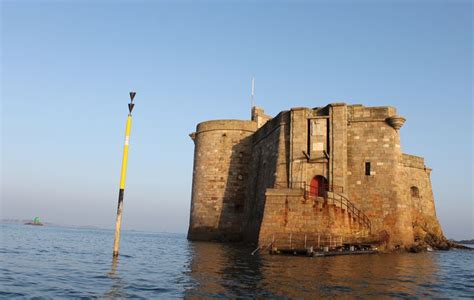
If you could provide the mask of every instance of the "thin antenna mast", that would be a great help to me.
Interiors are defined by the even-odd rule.
[[[255,87],[255,79],[256,78],[252,77],[251,90],[251,107],[252,109],[255,105],[254,103]]]

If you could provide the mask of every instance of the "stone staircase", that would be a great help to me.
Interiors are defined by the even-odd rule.
[[[327,186],[325,190],[321,194],[323,196],[318,196],[314,195],[310,192],[311,188],[309,185],[305,185],[304,191],[304,195],[305,199],[310,200],[316,201],[320,205],[324,207],[325,205],[332,206],[342,214],[347,214],[347,217],[350,224],[358,230],[361,237],[368,237],[371,233],[371,223],[369,218],[363,211],[359,209],[350,201],[348,197],[341,192],[334,191],[338,188],[331,186]]]
[[[306,249],[308,245],[319,248],[327,246],[331,248],[349,244],[366,244],[368,240],[372,239],[371,232],[371,222],[365,213],[359,209],[340,191],[335,191],[333,187],[326,188],[314,195],[309,185],[303,184],[289,188],[281,184],[267,190],[264,214],[259,233],[259,246],[267,245],[273,242],[285,243],[278,248],[295,247]]]

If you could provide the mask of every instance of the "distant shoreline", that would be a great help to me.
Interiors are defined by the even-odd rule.
[[[96,226],[90,225],[68,225],[58,224],[47,222],[41,222],[42,225],[51,227],[55,227],[76,228],[85,229],[106,230],[114,230],[110,228],[104,228]],[[28,223],[32,223],[30,219],[0,219],[0,224],[13,224],[24,225],[26,224],[31,225]]]
[[[102,227],[91,225],[79,225],[63,224],[59,224],[47,222],[41,222],[46,227],[70,228],[73,229],[96,230],[114,231],[114,228],[110,228]],[[185,232],[161,231],[148,230],[138,229],[123,229],[124,231],[131,232],[138,232],[151,234],[160,233],[167,234],[186,235]],[[29,219],[0,219],[0,224],[9,224],[24,225],[28,222],[32,221]]]
[[[471,240],[464,240],[454,241],[455,243],[462,244],[470,245],[474,245],[474,239],[469,239]]]

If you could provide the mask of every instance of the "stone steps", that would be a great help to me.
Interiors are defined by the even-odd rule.
[[[355,214],[358,210],[350,203],[345,196],[331,193],[325,194],[324,197],[309,197],[300,189],[273,189],[267,191],[266,195],[265,212],[262,222],[259,238],[260,244],[268,244],[274,233],[294,234],[311,233],[315,233],[342,237],[343,239],[354,238],[359,238],[368,235],[370,231],[364,223],[360,215]],[[341,197],[338,199],[333,199],[337,197]]]

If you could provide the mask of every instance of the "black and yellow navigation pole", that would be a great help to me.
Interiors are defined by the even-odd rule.
[[[119,254],[120,234],[121,230],[123,203],[127,165],[128,157],[128,152],[130,136],[132,120],[132,112],[134,105],[133,100],[136,94],[135,92],[130,92],[130,103],[128,104],[129,112],[127,119],[125,130],[125,139],[124,143],[122,165],[121,170],[120,185],[118,202],[116,222],[115,233],[114,247],[113,252],[113,257],[117,257]]]

